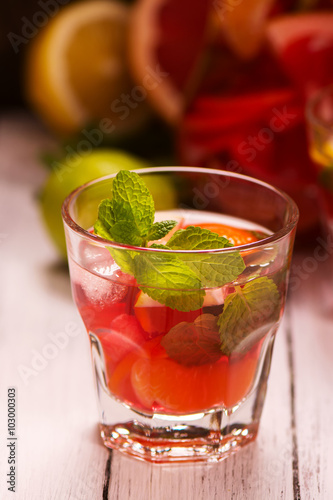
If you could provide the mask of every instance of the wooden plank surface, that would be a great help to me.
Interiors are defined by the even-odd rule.
[[[0,119],[0,278],[0,499],[45,500],[138,500],[223,499],[227,500],[296,499],[333,499],[333,434],[331,430],[333,415],[333,299],[330,305],[329,291],[333,295],[332,262],[328,259],[318,263],[299,282],[289,301],[286,315],[277,336],[267,397],[257,441],[224,462],[209,465],[155,466],[127,458],[116,452],[111,453],[102,446],[97,429],[97,414],[87,336],[71,298],[67,270],[60,263],[42,225],[35,195],[47,175],[37,160],[38,151],[53,144],[45,133],[27,116],[11,115]],[[17,392],[17,473],[15,493],[8,491],[6,482],[8,469],[7,426],[7,389],[14,386]],[[296,264],[302,266],[309,255],[299,255]]]

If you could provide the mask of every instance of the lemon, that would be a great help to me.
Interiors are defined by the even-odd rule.
[[[99,119],[109,131],[132,128],[144,119],[147,113],[147,108],[144,102],[125,102],[126,97],[134,87],[127,71],[126,50],[127,27],[130,9],[126,4],[110,0],[89,0],[75,3],[62,8],[59,12],[40,32],[28,47],[25,64],[25,87],[27,100],[51,129],[63,136],[74,134],[81,130],[87,124],[96,123]]]

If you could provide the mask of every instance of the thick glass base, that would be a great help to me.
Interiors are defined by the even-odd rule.
[[[92,342],[92,349],[101,419],[100,429],[103,441],[106,446],[142,460],[158,463],[189,462],[215,462],[223,460],[245,445],[251,442],[256,438],[265,397],[274,339],[273,333],[265,339],[255,379],[252,388],[246,397],[232,408],[215,408],[203,412],[184,415],[178,415],[154,413],[145,413],[140,410],[113,396],[106,385],[104,365],[99,343],[95,338],[91,338]]]
[[[115,449],[134,457],[144,460],[157,463],[188,462],[196,461],[215,462],[223,460],[240,448],[254,440],[258,430],[258,424],[251,424],[250,426],[234,425],[230,429],[228,425],[221,430],[210,430],[208,426],[215,427],[212,421],[221,419],[221,411],[198,419],[200,422],[185,423],[186,417],[182,418],[182,422],[160,420],[160,425],[166,425],[166,427],[158,427],[158,418],[154,419],[154,427],[145,425],[141,422],[133,421],[112,426],[100,424],[101,434],[105,445],[110,448]]]

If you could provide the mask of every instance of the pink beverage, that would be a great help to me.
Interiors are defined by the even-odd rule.
[[[288,196],[263,182],[233,173],[190,167],[158,167],[135,172],[120,171],[117,175],[99,179],[77,189],[64,201],[63,212],[73,295],[89,335],[99,408],[101,436],[105,445],[137,458],[154,462],[193,461],[219,461],[256,438],[265,397],[275,336],[284,306],[288,274],[298,214],[297,207]]]
[[[261,347],[265,340],[276,328],[270,324],[260,331],[249,332],[243,341],[243,345],[225,353],[221,351],[217,320],[223,309],[226,296],[235,293],[235,283],[207,290],[202,308],[185,312],[162,305],[139,289],[133,276],[123,273],[112,258],[108,250],[82,244],[80,250],[82,259],[85,263],[85,268],[81,268],[71,259],[70,264],[74,298],[88,332],[98,345],[105,369],[105,382],[111,397],[137,410],[149,414],[156,412],[176,415],[191,412],[201,412],[214,407],[231,408],[242,401],[252,388],[261,358]],[[243,220],[208,213],[199,215],[197,211],[177,212],[156,214],[160,220],[173,218],[179,221],[176,229],[194,225],[199,225],[234,240],[236,245],[254,242],[269,235],[269,231]],[[264,276],[274,279],[274,265],[260,268],[260,262],[251,262],[251,251],[245,259],[250,264],[243,273],[244,284],[252,271],[254,279]],[[207,345],[197,345],[192,341],[204,324],[208,329]],[[285,287],[284,282],[278,282],[279,287]]]

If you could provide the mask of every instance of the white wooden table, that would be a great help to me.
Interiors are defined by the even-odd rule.
[[[257,441],[221,463],[207,465],[155,466],[127,458],[102,446],[97,427],[97,414],[87,336],[71,298],[68,274],[61,264],[41,222],[35,194],[47,175],[37,158],[40,148],[50,145],[50,140],[29,117],[11,114],[0,119],[0,349],[0,499],[39,500],[175,500],[220,499],[231,500],[302,499],[333,499],[333,258],[318,262],[317,255],[325,255],[325,250],[297,256],[293,264],[300,266],[302,276],[293,287],[283,323],[278,333],[272,366],[269,388]],[[15,452],[16,492],[8,491],[7,476],[8,471],[7,392],[10,387],[16,388],[16,431]],[[60,335],[73,328],[74,336]],[[63,338],[57,347],[55,339]]]

